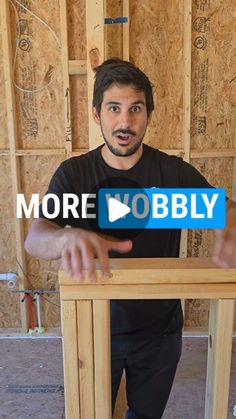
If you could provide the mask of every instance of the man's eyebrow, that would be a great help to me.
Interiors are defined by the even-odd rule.
[[[121,102],[113,101],[109,101],[105,103],[106,106],[113,105],[122,105],[122,103]],[[140,100],[136,101],[132,103],[131,104],[130,106],[138,105],[140,104],[145,106],[145,102],[143,100]]]

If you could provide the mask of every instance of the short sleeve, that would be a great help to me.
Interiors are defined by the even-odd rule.
[[[59,199],[59,209],[60,207],[59,213],[56,217],[52,219],[50,217],[50,221],[54,222],[60,226],[64,227],[68,224],[68,220],[63,218],[63,194],[72,192],[71,182],[70,178],[71,178],[70,168],[65,161],[58,167],[51,179],[46,195],[48,194],[52,194],[56,195]],[[55,208],[55,202],[52,198],[47,201],[47,208],[49,213],[53,215]],[[43,212],[42,207],[42,203],[39,208],[39,217],[42,218],[48,219]]]
[[[180,188],[214,188],[198,170],[188,163],[180,159],[179,162],[179,180]]]

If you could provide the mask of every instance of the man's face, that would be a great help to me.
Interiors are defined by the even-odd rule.
[[[144,92],[137,91],[132,85],[121,85],[113,84],[104,93],[104,95],[100,115],[98,115],[94,107],[93,114],[95,122],[99,124],[106,144],[110,151],[117,156],[129,156],[135,153],[139,149],[145,134],[148,122],[145,97]]]

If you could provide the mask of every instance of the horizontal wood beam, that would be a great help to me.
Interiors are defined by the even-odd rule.
[[[236,157],[236,149],[229,149],[207,150],[190,150],[190,159],[201,158],[221,158]],[[31,155],[47,155],[45,154],[56,155],[64,154],[66,153],[65,149],[61,148],[61,149],[21,149],[16,150],[16,156]],[[175,155],[184,158],[184,149],[160,149],[160,151],[164,152],[170,155]],[[86,148],[84,149],[74,149],[70,154],[73,156],[86,153],[90,150]],[[0,155],[6,156],[10,155],[9,149],[0,149]]]
[[[85,285],[60,285],[60,295],[62,300],[80,300],[95,299],[100,300],[111,299],[119,299],[123,300],[128,299],[183,299],[232,299],[236,299],[236,284],[228,283],[223,284],[215,283],[209,284],[158,284],[128,285],[107,285],[103,284]]]

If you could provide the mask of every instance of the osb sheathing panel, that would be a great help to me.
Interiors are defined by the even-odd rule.
[[[0,272],[4,273],[9,272],[17,272],[17,267],[15,247],[15,233],[11,182],[10,163],[8,157],[0,156],[0,169],[1,177],[0,200]],[[6,282],[0,281],[0,327],[8,328],[9,327],[20,327],[20,304],[19,297],[9,289]],[[15,289],[18,289],[17,285]]]
[[[236,38],[235,34],[236,22],[236,2],[231,0],[225,0],[223,3],[221,0],[207,1],[199,0],[201,1],[193,1],[193,26],[192,35],[193,39],[192,56],[192,148],[204,149],[211,148],[234,147],[235,114],[234,107],[236,103],[236,80],[235,76],[236,62]]]
[[[89,149],[88,126],[88,121],[87,88],[87,80],[86,76],[79,76],[73,75],[70,79],[71,101],[71,105],[72,113],[71,111],[72,131],[72,145],[73,149]],[[92,110],[92,103],[91,108]]]
[[[7,129],[6,114],[6,101],[5,92],[4,77],[3,60],[2,43],[1,30],[0,32],[0,149],[3,149],[8,147]]]
[[[106,58],[110,58],[114,57],[123,58],[123,24],[117,24],[108,24],[104,27],[106,28],[105,34],[107,42],[106,43]],[[111,0],[106,2],[106,17],[115,18],[119,17],[123,15],[122,4],[123,6],[123,0],[115,1],[117,0]]]
[[[153,114],[150,128],[145,141],[155,147],[164,148],[181,148],[182,132],[183,92],[183,10],[183,1],[173,2],[150,0],[143,1],[139,0],[130,0],[130,7],[131,23],[130,32],[130,50],[131,60],[137,65],[141,67],[143,71],[147,73],[154,87],[155,110]]]
[[[23,92],[16,88],[16,105],[18,124],[18,147],[26,149],[45,148],[49,148],[56,149],[64,146],[63,113],[63,97],[62,76],[60,63],[61,59],[61,51],[60,46],[51,32],[47,27],[19,6],[16,6],[18,17],[11,6],[11,18],[12,40],[13,52],[16,48],[16,41],[17,27],[19,27],[20,36],[17,50],[15,72],[14,77],[17,84],[22,88],[28,90],[37,90],[47,85],[49,85],[35,94]],[[29,9],[47,23],[60,39],[60,33],[59,0],[52,1],[45,0],[42,8],[42,2],[34,3],[30,1],[24,2]]]
[[[39,193],[41,199],[47,190],[48,184],[54,172],[63,159],[63,156],[30,156],[25,157],[21,157],[21,176],[23,189],[27,200],[29,199],[32,193]],[[59,266],[59,261],[47,261],[39,260],[33,257],[27,256],[27,279],[29,289],[40,289],[52,291],[58,290],[58,282],[57,277]],[[58,326],[60,322],[59,307],[58,309],[59,299],[58,295],[45,295],[45,297],[48,301],[43,298],[41,303],[42,323],[45,327],[51,327]],[[25,230],[27,231],[30,221],[25,222]]]

